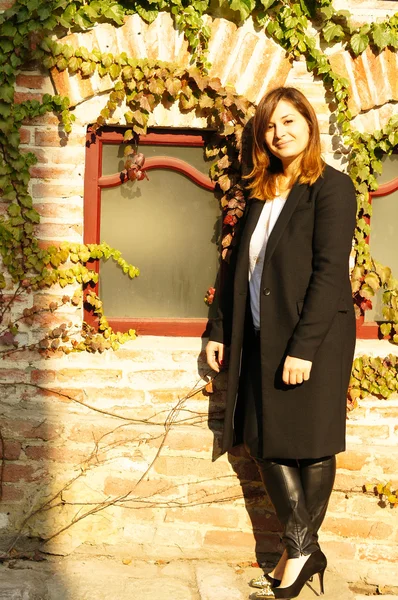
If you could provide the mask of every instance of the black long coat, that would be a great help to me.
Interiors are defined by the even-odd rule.
[[[324,172],[314,185],[294,184],[268,240],[261,283],[260,306],[260,344],[263,428],[263,458],[317,458],[338,453],[345,448],[346,396],[352,364],[355,341],[355,320],[349,276],[349,260],[356,215],[356,201],[354,187],[348,176],[327,165]],[[250,239],[263,207],[263,201],[252,199],[249,203],[240,234],[240,240],[230,264],[229,274],[221,294],[219,314],[212,324],[210,339],[230,346],[227,398],[222,446],[223,454],[241,441],[235,433],[238,428],[234,418],[237,403],[246,401],[238,393],[245,326],[249,328],[248,307],[248,267]],[[282,380],[282,366],[287,355],[313,361],[310,379],[300,385],[286,386]]]

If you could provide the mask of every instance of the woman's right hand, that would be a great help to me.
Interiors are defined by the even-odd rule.
[[[207,362],[211,369],[219,373],[222,366],[223,366],[225,345],[221,343],[213,341],[208,341],[206,348],[206,354]]]

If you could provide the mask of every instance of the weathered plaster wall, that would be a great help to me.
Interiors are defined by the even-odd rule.
[[[110,506],[76,523],[46,545],[51,552],[110,552],[120,556],[254,558],[255,551],[274,552],[278,542],[278,523],[264,494],[253,464],[243,455],[217,457],[223,406],[223,384],[211,397],[199,390],[178,407],[180,400],[203,386],[205,367],[201,339],[142,337],[116,351],[97,356],[77,354],[45,360],[30,351],[2,363],[0,378],[13,385],[0,389],[1,424],[5,446],[5,463],[0,525],[4,532],[17,532],[25,517],[44,501],[59,493],[59,507],[31,518],[26,531],[34,536],[50,537],[85,511],[118,499],[119,506]],[[384,581],[398,586],[397,555],[398,528],[395,511],[378,507],[377,499],[361,493],[364,482],[391,480],[397,488],[398,397],[387,401],[369,397],[348,417],[348,451],[338,456],[338,474],[321,540],[330,561],[350,581],[362,578],[374,585]],[[42,219],[37,232],[43,243],[83,240],[83,193],[86,127],[105,104],[111,81],[86,80],[53,73],[53,79],[39,71],[25,71],[18,76],[19,99],[40,97],[45,92],[67,93],[72,99],[77,120],[66,144],[55,117],[47,116],[25,124],[22,130],[23,147],[38,154],[38,164],[32,168],[31,194]],[[344,169],[344,157],[336,137],[321,81],[314,81],[302,62],[290,63],[274,43],[255,31],[249,21],[242,29],[220,18],[212,23],[210,58],[213,63],[211,74],[256,102],[272,84],[293,84],[304,91],[317,109],[327,161]],[[349,78],[352,86],[352,106],[359,127],[371,131],[380,127],[397,109],[397,57],[387,50],[378,57],[368,53],[354,61],[341,51],[333,53],[332,64]],[[92,32],[69,37],[69,43],[100,48],[115,53],[123,50],[140,57],[158,58],[188,64],[186,45],[172,27],[170,17],[162,14],[150,27],[132,16],[121,30],[103,24]],[[190,127],[204,124],[192,115],[159,107],[152,114],[151,125]],[[35,322],[36,328],[66,320],[81,323],[81,309],[65,309]],[[358,342],[357,352],[382,356],[398,350],[386,342]],[[35,292],[30,304],[44,303],[74,292],[72,287]],[[165,417],[177,406],[177,421],[163,443]],[[21,328],[21,341],[33,341],[36,332]],[[137,485],[159,450],[160,454],[148,475]],[[375,3],[369,3],[364,16],[372,16]],[[386,15],[393,2],[380,2]],[[115,122],[122,122],[123,108],[115,114]]]

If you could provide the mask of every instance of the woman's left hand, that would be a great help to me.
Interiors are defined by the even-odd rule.
[[[303,383],[303,381],[307,381],[310,377],[310,373],[312,366],[312,362],[310,361],[294,357],[288,355],[285,360],[282,377],[283,381],[286,385],[295,385]]]

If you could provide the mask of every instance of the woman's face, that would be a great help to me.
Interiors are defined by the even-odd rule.
[[[265,142],[270,152],[282,161],[284,169],[303,153],[309,142],[309,126],[303,115],[289,102],[280,99],[273,113],[265,133]]]

